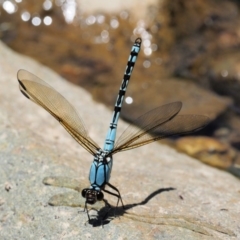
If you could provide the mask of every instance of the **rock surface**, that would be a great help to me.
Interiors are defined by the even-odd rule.
[[[181,151],[186,153],[191,156],[196,158],[205,163],[219,168],[222,169],[227,169],[235,164],[234,163],[234,162],[236,158],[236,151],[227,144],[219,141],[213,138],[205,137],[206,136],[198,137],[186,136],[188,137],[183,137],[177,140],[176,141],[176,148]]]
[[[0,239],[7,239],[143,239],[240,239],[240,181],[233,176],[223,171],[209,167],[168,147],[155,143],[138,149],[117,154],[114,158],[114,162],[111,181],[121,192],[126,208],[124,213],[119,206],[118,217],[103,226],[93,228],[91,224],[86,223],[87,219],[86,213],[82,212],[83,208],[62,206],[55,207],[48,205],[49,199],[59,193],[77,194],[74,190],[47,186],[42,183],[44,178],[54,176],[76,178],[80,182],[86,182],[92,157],[71,138],[60,125],[48,113],[25,98],[20,94],[16,77],[18,69],[22,68],[30,71],[46,81],[65,96],[78,110],[88,127],[90,136],[98,143],[103,143],[108,126],[112,114],[104,106],[93,101],[86,91],[70,84],[49,69],[26,57],[16,54],[0,43],[0,80],[1,84],[0,93],[0,185],[2,189],[0,196]],[[121,120],[118,132],[122,132],[127,125]],[[106,196],[110,203],[115,204],[116,199]]]

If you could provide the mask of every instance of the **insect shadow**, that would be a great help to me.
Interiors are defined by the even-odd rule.
[[[118,217],[123,216],[126,211],[135,207],[136,206],[144,205],[146,204],[153,198],[157,195],[167,191],[171,191],[176,190],[176,188],[170,187],[168,188],[160,188],[153,192],[142,201],[141,202],[124,205],[124,209],[122,206],[113,207],[109,205],[110,206],[107,205],[99,210],[96,218],[92,218],[88,223],[94,227],[97,227],[106,225],[110,223],[114,218]]]

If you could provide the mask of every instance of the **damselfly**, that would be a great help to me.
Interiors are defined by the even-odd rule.
[[[76,141],[90,153],[94,156],[89,175],[90,187],[82,190],[82,195],[85,199],[85,208],[89,217],[87,208],[87,204],[92,204],[102,200],[108,204],[104,196],[103,191],[117,197],[117,207],[120,199],[123,207],[122,199],[118,189],[109,183],[113,159],[113,155],[119,152],[139,147],[146,144],[165,138],[181,134],[186,134],[203,128],[209,121],[208,117],[200,115],[178,115],[182,106],[182,102],[174,102],[156,108],[146,113],[135,120],[122,134],[115,143],[117,125],[123,101],[128,83],[141,46],[141,39],[137,38],[131,50],[124,76],[122,82],[116,102],[112,118],[107,135],[103,149],[89,137],[83,122],[72,105],[60,94],[44,81],[29,72],[25,70],[19,70],[17,75],[20,89],[24,96],[31,100],[45,109],[63,126]],[[116,192],[112,192],[104,188],[107,185]],[[133,126],[138,125],[140,129]],[[154,135],[149,135],[154,132]]]

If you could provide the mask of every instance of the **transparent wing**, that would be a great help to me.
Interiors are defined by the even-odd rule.
[[[94,155],[100,147],[89,137],[85,128],[83,122],[72,105],[60,94],[49,85],[45,82],[36,76],[25,70],[19,70],[17,76],[19,83],[19,87],[24,96],[28,98],[37,104],[42,107],[52,115],[56,119],[57,119],[60,123],[79,144],[83,147],[89,152]]]
[[[179,102],[174,102],[164,105],[163,105],[152,110],[137,118],[122,134],[118,139],[116,143],[113,151],[119,149],[123,149],[127,147],[137,140],[142,137],[148,133],[153,131],[156,127],[169,120],[178,114],[181,109],[183,103]],[[138,129],[134,126],[139,126],[140,129]]]
[[[172,103],[156,108],[151,111],[146,113],[134,121],[133,124],[128,127],[119,138],[116,143],[114,148],[111,154],[114,154],[120,151],[123,151],[139,147],[146,144],[165,138],[172,136],[186,134],[199,130],[208,124],[210,120],[208,117],[201,115],[177,115],[180,109],[178,109],[177,105],[179,102]],[[138,129],[132,125],[136,125],[141,129]]]

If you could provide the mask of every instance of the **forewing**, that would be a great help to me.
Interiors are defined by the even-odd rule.
[[[85,128],[83,122],[72,105],[60,94],[49,85],[45,82],[36,76],[25,70],[19,70],[17,75],[19,83],[19,87],[24,96],[28,98],[46,110],[56,119],[60,122],[60,123],[79,144],[83,147],[89,152],[94,155],[99,148],[99,146],[89,137]]]
[[[128,127],[122,135],[126,135],[125,132],[129,130],[134,135],[128,135],[124,142],[121,135],[120,139],[122,144],[117,143],[115,148],[113,149],[112,154],[114,154],[120,151],[123,151],[139,147],[146,144],[165,138],[178,135],[182,135],[194,132],[199,130],[204,127],[208,124],[210,120],[207,116],[199,115],[175,115],[167,120],[167,117],[154,120],[150,123],[146,123],[147,126],[151,126],[151,128],[144,128],[136,131],[136,127],[132,131],[132,126]]]
[[[116,143],[113,151],[114,153],[120,151],[126,150],[130,148],[127,147],[130,146],[136,141],[143,138],[144,135],[151,132],[158,126],[169,120],[177,115],[181,109],[183,103],[179,102],[174,102],[172,103],[166,104],[156,108],[144,114],[135,120],[122,134],[118,139]],[[137,125],[140,128],[136,128]]]

